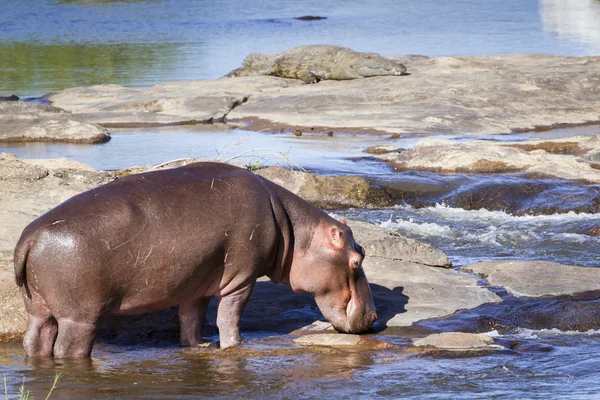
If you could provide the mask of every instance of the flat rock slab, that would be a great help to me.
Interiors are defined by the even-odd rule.
[[[56,107],[40,104],[28,103],[17,101],[0,102],[0,141],[11,142],[27,142],[34,141],[80,143],[102,143],[109,140],[110,136],[106,130],[98,125],[80,120],[63,110]]]
[[[422,264],[432,266],[448,268],[452,265],[446,254],[423,242],[405,237],[393,231],[365,222],[352,220],[348,220],[347,223],[351,228],[356,241],[365,249],[366,254],[370,257],[375,257]]]
[[[325,81],[308,86],[297,80],[264,76],[228,78],[211,81],[174,82],[145,89],[134,89],[113,85],[69,89],[46,97],[55,104],[88,121],[110,126],[161,125],[240,120],[254,123],[256,129],[303,128],[317,127],[327,129],[375,132],[441,134],[490,134],[509,133],[515,130],[532,130],[559,124],[579,124],[599,120],[600,98],[597,91],[600,80],[600,57],[567,57],[535,54],[531,55],[515,55],[435,58],[398,56],[388,58],[408,65],[410,75],[366,78],[347,81]]]
[[[565,156],[561,151],[570,151],[583,153],[592,152],[600,147],[600,138],[595,135],[590,137],[579,137],[567,138],[560,141],[538,141],[511,143],[504,143],[485,141],[474,141],[466,143],[459,143],[451,140],[433,139],[426,138],[419,141],[413,148],[399,154],[386,154],[378,157],[393,164],[398,170],[416,170],[447,173],[501,173],[522,171],[533,176],[549,176],[593,183],[600,182],[600,170],[596,169],[591,163],[583,158],[572,156]],[[548,153],[545,149],[553,151],[557,153]]]
[[[426,266],[419,264],[397,261],[374,257],[366,257],[362,264],[370,284],[375,304],[378,309],[378,323],[385,327],[402,327],[409,326],[418,321],[450,315],[459,310],[474,308],[483,304],[501,302],[501,298],[492,292],[478,285],[477,278],[452,270]]]
[[[553,296],[574,295],[589,292],[600,292],[600,269],[579,267],[544,261],[491,261],[469,265],[461,268],[466,271],[471,271],[484,277],[490,285],[504,287],[508,293],[516,297],[532,297]]]
[[[483,334],[466,333],[458,332],[444,332],[446,333],[433,334],[413,341],[413,346],[421,348],[431,348],[457,351],[466,350],[495,349],[504,349],[504,347],[499,345],[494,344],[494,340],[491,336]]]
[[[395,133],[453,134],[488,134],[509,133],[515,130],[531,130],[556,124],[575,124],[599,120],[600,97],[597,91],[600,80],[600,57],[566,57],[537,55],[516,55],[436,58],[412,57],[407,64],[410,75],[397,77],[379,77],[340,82],[327,81],[314,85],[295,86],[277,93],[262,93],[251,96],[248,102],[232,111],[228,118],[251,121],[256,118],[296,127],[309,127],[352,128],[356,131],[367,129]],[[406,62],[403,57],[388,57],[399,62]]]
[[[247,101],[250,95],[264,91],[276,91],[286,87],[301,84],[301,82],[273,77],[245,77],[234,80],[224,79],[208,81],[172,82],[142,89],[128,88],[116,85],[99,85],[88,87],[78,87],[47,95],[48,99],[55,105],[67,109],[79,118],[108,127],[126,127],[164,126],[220,122],[224,122],[229,112]]]
[[[483,334],[479,334],[456,332],[443,332],[445,333],[433,334],[413,341],[413,346],[418,347],[432,347],[446,349],[468,349],[486,347],[494,343],[493,338],[488,335]]]
[[[353,334],[308,334],[295,339],[293,339],[293,343],[301,345],[335,346],[354,346],[358,345],[361,341],[361,336]]]

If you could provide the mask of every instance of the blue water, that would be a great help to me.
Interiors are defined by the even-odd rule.
[[[45,0],[17,1],[2,0],[0,6],[0,90],[33,96],[66,87],[99,83],[116,83],[139,87],[175,80],[206,79],[216,78],[239,66],[245,56],[251,52],[276,53],[298,45],[321,43],[343,45],[359,51],[377,52],[384,55],[419,54],[431,56],[531,53],[549,53],[563,55],[592,55],[600,53],[600,2],[593,0],[522,0],[488,1],[474,0],[444,1],[440,0],[408,1],[363,0],[282,2],[221,0],[209,1],[179,0],[134,1],[78,0],[67,1]],[[320,15],[328,18],[320,21],[300,21],[293,18],[304,15]]]

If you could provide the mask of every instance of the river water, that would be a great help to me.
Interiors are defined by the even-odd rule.
[[[600,51],[600,2],[595,0],[509,0],[501,2],[427,0],[419,2],[397,1],[312,1],[300,2],[155,0],[151,1],[62,0],[17,2],[0,0],[0,89],[30,98],[71,86],[110,83],[142,87],[173,80],[214,79],[239,66],[245,55],[254,51],[273,53],[298,45],[320,43],[337,44],[385,55],[422,54],[429,56],[528,53],[547,53],[567,55],[597,55]],[[374,337],[396,344],[396,348],[361,352],[302,352],[281,337],[271,338],[264,332],[242,332],[249,341],[243,348],[226,354],[178,348],[175,340],[136,346],[98,343],[90,363],[30,362],[24,359],[21,344],[0,344],[0,374],[5,374],[10,399],[24,382],[37,398],[44,398],[56,371],[64,374],[53,398],[306,398],[327,397],[452,399],[456,398],[595,399],[600,391],[600,333],[529,329],[515,325],[509,332],[488,332],[501,340],[519,343],[517,350],[472,357],[417,357],[405,351],[412,334],[378,334]],[[187,127],[183,129],[147,130],[112,130],[113,139],[104,145],[26,144],[0,144],[0,152],[9,151],[21,157],[42,158],[67,157],[83,161],[101,170],[153,164],[185,156],[268,164],[297,164],[316,173],[361,175],[385,184],[465,186],[472,176],[396,173],[387,165],[364,157],[363,148],[383,142],[381,138],[348,135],[295,137],[291,135]],[[585,228],[600,226],[600,212],[577,212],[592,199],[581,195],[600,188],[556,181],[537,182],[561,189],[564,200],[560,212],[547,215],[498,209],[465,209],[444,201],[448,192],[424,206],[401,202],[390,208],[341,210],[334,213],[373,222],[426,242],[446,252],[456,266],[490,259],[540,259],[590,267],[600,267],[600,237],[587,234]],[[499,177],[479,176],[477,182],[526,182],[519,174]],[[551,136],[600,133],[598,128],[547,133]],[[293,18],[304,15],[326,15],[326,21],[300,21]],[[409,137],[393,143],[404,148],[413,146],[419,137]],[[548,203],[557,202],[544,191],[537,200]],[[528,135],[511,135],[502,139],[525,139]]]

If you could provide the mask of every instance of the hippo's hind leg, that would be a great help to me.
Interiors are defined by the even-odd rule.
[[[23,344],[28,357],[52,357],[53,353],[53,349],[57,335],[58,327],[56,319],[49,313],[42,315],[34,315],[28,312],[28,322]]]
[[[54,348],[54,354],[55,358],[84,358],[90,356],[96,332],[96,321],[90,322],[80,322],[65,318],[58,318],[58,336]]]
[[[202,342],[201,333],[206,312],[210,301],[210,297],[202,297],[202,298],[187,302],[180,303],[179,313],[180,327],[180,344],[183,346],[196,346]]]

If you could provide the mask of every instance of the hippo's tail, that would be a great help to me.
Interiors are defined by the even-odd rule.
[[[14,253],[14,268],[16,284],[20,287],[26,283],[26,263],[29,252],[31,247],[32,241],[32,237],[22,237],[17,244]]]

